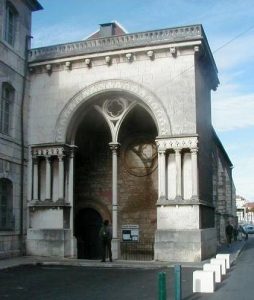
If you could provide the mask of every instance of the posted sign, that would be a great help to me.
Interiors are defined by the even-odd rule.
[[[136,225],[130,224],[128,225],[122,225],[122,240],[125,241],[139,241],[139,225]]]

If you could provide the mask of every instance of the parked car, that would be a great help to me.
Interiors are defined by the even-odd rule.
[[[243,227],[246,233],[247,232],[249,234],[254,234],[254,225],[244,225]]]

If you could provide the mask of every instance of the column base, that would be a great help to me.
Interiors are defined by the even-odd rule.
[[[27,255],[42,256],[70,257],[77,258],[76,251],[77,247],[76,246],[76,240],[73,235],[73,231],[69,229],[28,229],[27,236],[26,245],[27,251]]]
[[[112,258],[115,259],[119,259],[120,255],[120,239],[116,238],[113,238],[111,243],[112,253]]]
[[[157,230],[155,236],[154,256],[155,260],[163,261],[180,262],[199,262],[216,254],[217,247],[216,232],[215,228],[210,228],[208,229],[180,230]]]

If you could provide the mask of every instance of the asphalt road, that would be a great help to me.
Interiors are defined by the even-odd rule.
[[[4,270],[0,272],[0,299],[23,300],[32,300],[65,300],[69,299],[110,300],[118,299],[123,300],[153,300],[158,299],[157,294],[157,282],[158,272],[165,271],[167,280],[167,299],[174,299],[174,272],[173,268],[163,269],[133,269],[99,268],[81,267],[59,266],[23,266]],[[183,297],[187,299],[192,295],[192,268],[184,268],[182,271],[182,283]]]
[[[19,300],[65,300],[69,299],[79,300],[83,299],[98,300],[158,300],[158,272],[166,272],[167,286],[167,300],[174,300],[174,268],[157,269],[123,268],[118,268],[111,266],[98,268],[94,267],[77,267],[56,265],[54,266],[41,265],[33,266],[23,266],[1,270],[0,273],[0,299]],[[195,269],[191,268],[182,268],[182,300],[254,300],[254,235],[251,235],[244,249],[221,283],[217,287],[215,293],[209,294],[192,293],[192,274]]]

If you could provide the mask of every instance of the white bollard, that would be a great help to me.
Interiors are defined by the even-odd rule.
[[[221,259],[219,258],[225,258],[226,260],[226,268],[229,269],[230,269],[230,254],[217,254],[216,257],[217,258]]]
[[[220,264],[222,268],[222,275],[226,275],[226,261],[225,259],[213,258],[210,260],[211,265],[212,264]]]
[[[206,271],[214,271],[215,273],[215,281],[216,283],[220,283],[221,281],[221,274],[222,268],[220,264],[208,264],[208,263],[203,265],[203,270]]]
[[[215,272],[213,271],[206,271],[198,270],[193,272],[193,292],[208,293],[213,293],[215,289]]]

